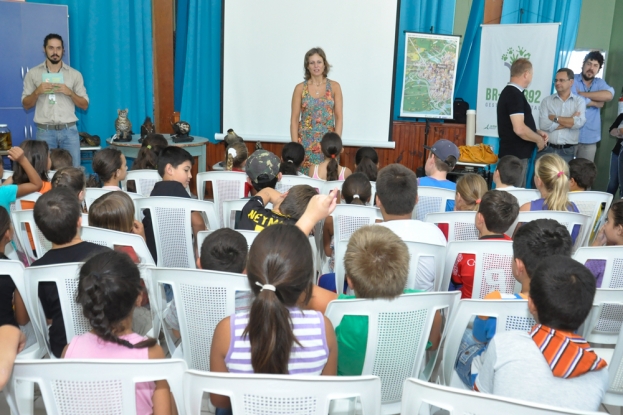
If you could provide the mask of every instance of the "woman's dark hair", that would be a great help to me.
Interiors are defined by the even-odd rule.
[[[52,188],[63,187],[69,188],[71,190],[78,196],[80,192],[84,190],[85,186],[85,177],[83,172],[80,168],[72,167],[63,167],[57,171],[52,178],[51,182]]]
[[[23,150],[25,158],[28,160],[42,180],[47,182],[49,179],[47,175],[48,169],[49,149],[48,145],[45,141],[33,140],[25,140],[18,146]],[[18,185],[30,182],[26,173],[19,163],[15,163],[15,166],[13,176],[13,183]]]
[[[340,137],[337,133],[331,132],[327,132],[323,137],[321,141],[321,149],[325,157],[329,159],[329,162],[327,166],[327,181],[331,181],[338,180],[339,176],[338,169],[339,165],[337,160],[342,150],[342,142]]]
[[[378,172],[378,155],[374,148],[370,147],[363,147],[358,149],[355,156],[355,163],[356,167],[355,172],[363,173],[368,177],[369,181],[376,181]]]
[[[299,300],[303,295],[303,305],[307,304],[311,297],[313,277],[313,260],[307,236],[294,225],[274,225],[266,228],[257,236],[250,249],[247,265],[247,275],[250,286],[255,296],[250,308],[248,324],[242,336],[248,336],[251,346],[251,362],[255,373],[274,374],[288,374],[288,363],[293,342],[299,342],[294,335],[291,318],[288,308],[296,307]],[[275,291],[260,288],[255,282],[263,285],[269,284],[275,287]]]
[[[145,348],[155,346],[157,342],[153,337],[133,345],[129,342],[118,337],[115,333],[121,329],[121,322],[132,313],[138,297],[142,292],[140,273],[137,267],[127,254],[116,252],[111,250],[98,254],[87,260],[80,270],[76,302],[82,306],[84,316],[88,319],[96,335],[106,341],[118,344],[130,348]]]
[[[131,170],[150,169],[157,170],[157,166],[158,158],[163,149],[167,147],[168,143],[162,134],[152,134],[147,135],[144,139],[140,148],[137,156],[132,165]]]
[[[9,214],[5,208],[1,206],[0,207],[0,239],[3,237],[6,232],[10,229],[11,225],[11,219]]]
[[[294,142],[288,142],[282,149],[282,154],[281,156],[282,162],[280,166],[280,172],[284,175],[298,175],[299,169],[304,160],[305,156],[305,150],[302,144]]]
[[[344,180],[341,192],[343,198],[347,204],[364,205],[370,201],[372,191],[370,181],[367,176],[362,173],[354,173]]]
[[[122,166],[122,160],[121,156],[123,155],[119,149],[108,147],[96,152],[93,158],[92,164],[92,168],[96,175],[91,175],[87,182],[87,187],[102,187],[104,183],[108,182]]]

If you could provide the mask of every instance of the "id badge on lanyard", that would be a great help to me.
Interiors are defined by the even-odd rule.
[[[48,95],[49,100],[49,104],[54,105],[52,104],[56,104],[56,95],[53,93]]]

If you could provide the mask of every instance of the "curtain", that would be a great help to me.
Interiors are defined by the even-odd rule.
[[[188,16],[185,58],[182,87],[183,91],[181,98],[180,115],[181,119],[190,123],[192,127],[192,134],[208,138],[214,142],[214,133],[220,131],[221,106],[221,47],[222,35],[221,30],[222,2],[218,0],[213,1],[197,0],[188,0]],[[178,27],[178,33],[185,28]]]
[[[177,0],[177,9],[175,33],[175,52],[174,75],[174,111],[180,111],[183,93],[183,88],[184,76],[186,57],[188,20],[189,16],[189,0]]]
[[[469,103],[470,109],[476,109],[478,79],[481,35],[482,31],[481,23],[483,23],[485,6],[485,0],[473,0],[468,22],[459,57],[457,69],[455,96],[463,99]]]
[[[400,120],[413,121],[412,118],[399,118],[403,85],[404,67],[405,31],[414,32],[422,32],[429,33],[432,26],[432,33],[443,35],[452,35],[454,28],[454,20],[456,0],[401,0],[400,4],[397,51],[395,93],[394,106],[394,120]]]
[[[137,134],[146,116],[153,117],[153,106],[152,7],[150,0],[135,0],[131,1],[117,0],[37,0],[38,3],[67,5],[69,12],[69,28],[71,51],[71,66],[82,73],[90,100],[89,109],[85,111],[76,108],[76,114],[79,119],[78,130],[99,135],[105,147],[105,139],[115,134],[114,122],[117,117],[117,109],[129,109],[128,116],[133,124],[133,131]]]

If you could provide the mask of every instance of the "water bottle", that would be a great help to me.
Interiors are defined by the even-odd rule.
[[[12,142],[11,133],[9,129],[7,124],[0,124],[0,151],[5,151],[9,150],[12,146]]]

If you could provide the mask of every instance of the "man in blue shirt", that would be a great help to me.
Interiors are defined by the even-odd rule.
[[[584,158],[593,162],[596,150],[596,143],[601,140],[601,125],[600,110],[604,105],[604,103],[612,100],[614,96],[614,89],[607,84],[603,79],[594,77],[603,66],[604,59],[602,54],[598,51],[591,51],[585,56],[582,69],[582,73],[574,76],[574,83],[571,92],[584,98],[586,103],[586,121],[584,125],[580,130],[579,143],[576,149],[576,158]]]

